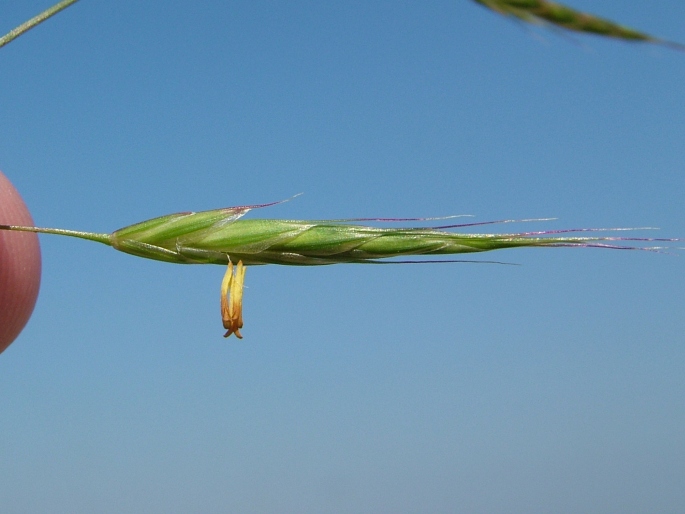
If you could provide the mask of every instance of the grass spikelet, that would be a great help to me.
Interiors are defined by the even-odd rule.
[[[596,232],[600,229],[582,229],[517,233],[489,234],[456,233],[453,229],[515,221],[511,220],[491,222],[445,225],[432,227],[384,228],[357,224],[360,220],[332,220],[240,219],[247,211],[273,204],[235,207],[207,211],[178,213],[156,218],[122,228],[109,234],[57,229],[0,225],[0,230],[26,231],[62,235],[90,240],[106,244],[120,251],[145,258],[180,264],[227,264],[231,261],[241,261],[246,265],[263,265],[270,264],[308,266],[348,263],[363,263],[408,256],[439,256],[490,251],[509,248],[530,247],[588,247],[597,246],[625,249],[624,243],[669,242],[675,240],[665,239],[613,237],[589,235],[573,236],[574,232],[583,233]],[[655,249],[636,246],[630,249]]]
[[[635,42],[647,42],[660,44],[681,50],[685,50],[685,46],[680,44],[660,39],[650,35],[597,16],[579,11],[558,3],[546,0],[473,0],[476,2],[503,15],[513,16],[527,22],[545,22],[572,31],[588,33]]]
[[[221,311],[226,338],[232,334],[242,338],[242,292],[246,266],[273,264],[297,266],[309,266],[356,263],[483,262],[455,260],[396,260],[414,256],[429,257],[482,252],[509,248],[532,247],[588,247],[661,251],[662,247],[646,246],[655,242],[670,243],[676,239],[635,238],[593,235],[600,230],[627,230],[623,229],[578,229],[519,233],[489,234],[458,233],[451,230],[510,221],[458,224],[419,228],[381,228],[357,224],[362,220],[311,221],[272,219],[240,219],[248,210],[274,204],[266,204],[196,212],[180,213],[159,217],[119,229],[109,234],[23,226],[0,225],[0,230],[21,231],[69,236],[103,243],[123,252],[146,258],[179,264],[213,264],[228,265],[221,287]],[[400,221],[390,219],[378,221]]]

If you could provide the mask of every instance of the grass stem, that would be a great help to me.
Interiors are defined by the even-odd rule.
[[[74,3],[79,0],[62,0],[31,19],[23,23],[0,38],[0,48],[7,44],[26,32]]]

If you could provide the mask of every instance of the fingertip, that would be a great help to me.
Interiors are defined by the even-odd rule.
[[[0,231],[0,353],[6,349],[18,336],[28,321],[34,308],[39,291],[41,271],[41,262],[40,249],[37,234],[16,232]],[[33,225],[32,217],[18,192],[1,171],[0,174],[0,223],[16,225]]]

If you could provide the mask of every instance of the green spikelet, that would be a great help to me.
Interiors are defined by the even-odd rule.
[[[84,232],[60,229],[0,225],[0,230],[15,230],[71,236],[103,243],[123,252],[150,259],[183,264],[226,264],[231,260],[241,260],[246,265],[278,264],[283,265],[326,265],[344,263],[374,263],[384,259],[412,256],[439,256],[480,252],[517,247],[568,246],[588,247],[592,246],[613,247],[613,241],[656,241],[651,239],[604,237],[572,237],[565,234],[572,232],[588,232],[588,229],[505,234],[473,234],[452,232],[448,229],[484,224],[451,225],[429,228],[381,228],[356,224],[362,220],[340,220],[318,221],[263,219],[239,220],[250,209],[267,206],[261,205],[174,214],[156,218],[126,227],[109,234]]]
[[[150,259],[183,264],[217,264],[228,265],[221,287],[221,314],[226,337],[234,334],[241,339],[243,288],[246,266],[272,264],[302,266],[359,263],[407,262],[464,262],[460,261],[396,261],[407,256],[441,256],[519,247],[594,247],[657,250],[657,248],[624,246],[622,242],[675,241],[668,239],[652,239],[609,237],[568,237],[571,232],[592,232],[592,229],[510,234],[467,234],[451,232],[447,229],[486,224],[482,223],[425,228],[381,228],[349,223],[363,220],[305,221],[269,219],[239,220],[245,213],[259,205],[166,215],[123,228],[109,234],[22,226],[0,225],[0,230],[23,231],[70,236],[103,243],[123,252]]]
[[[569,30],[594,34],[631,41],[648,42],[666,45],[681,50],[685,49],[683,45],[659,39],[642,32],[618,24],[600,17],[578,11],[561,4],[545,0],[473,0],[501,14],[514,16],[527,22],[536,22],[543,21]]]

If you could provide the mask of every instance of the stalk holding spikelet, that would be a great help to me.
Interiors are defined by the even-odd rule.
[[[674,239],[569,236],[574,232],[592,232],[598,229],[588,229],[502,234],[470,234],[450,232],[449,229],[500,222],[475,223],[425,228],[382,228],[353,224],[362,220],[305,221],[270,219],[239,220],[249,210],[274,204],[265,204],[196,212],[180,213],[159,217],[120,229],[110,234],[22,226],[0,225],[0,229],[64,235],[100,242],[123,252],[146,258],[180,264],[220,264],[228,266],[221,288],[221,313],[227,337],[234,333],[239,337],[242,326],[242,291],[246,265],[273,264],[307,266],[347,263],[418,262],[465,262],[461,261],[383,261],[392,258],[414,256],[438,256],[479,252],[518,247],[600,247],[604,248],[658,250],[653,247],[624,246],[628,242],[639,243],[659,241],[672,243]]]
[[[682,50],[685,49],[682,45],[654,37],[647,34],[594,15],[578,11],[561,4],[546,0],[473,0],[501,14],[517,17],[527,22],[543,21],[573,31],[591,33],[604,36],[632,41],[648,42],[662,44]]]

